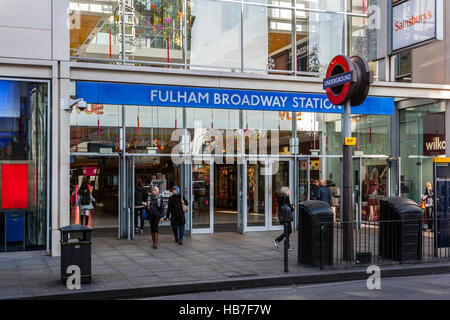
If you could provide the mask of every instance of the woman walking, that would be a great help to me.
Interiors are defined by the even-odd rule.
[[[295,209],[294,205],[290,203],[290,188],[285,186],[280,189],[280,195],[278,199],[278,210],[282,210],[280,209],[285,205],[290,207],[292,213]],[[279,244],[285,237],[284,231],[279,237],[273,240],[274,245],[277,249],[279,246]],[[292,232],[292,228],[291,223],[288,223],[288,237]],[[296,249],[288,244],[289,247],[288,250],[292,250]]]
[[[140,229],[140,233],[143,234],[144,225],[145,221],[143,217],[143,213],[144,209],[147,204],[145,201],[146,201],[148,197],[148,193],[147,192],[144,188],[143,186],[142,179],[138,177],[137,181],[137,185],[135,189],[135,232],[137,233]],[[140,227],[139,229],[138,226],[138,218],[140,222]]]
[[[95,200],[92,195],[88,184],[87,179],[84,179],[80,188],[78,191],[78,198],[76,202],[74,207],[80,206],[80,224],[83,225],[83,217],[85,217],[85,225],[88,226],[89,224],[89,211],[94,209],[94,205],[92,204],[96,201]]]
[[[182,245],[182,243],[186,221],[185,218],[185,211],[186,213],[188,203],[185,197],[181,195],[180,191],[178,186],[174,186],[172,192],[173,190],[173,195],[169,199],[168,205],[167,218],[170,218],[173,231],[175,237],[175,241]]]
[[[163,208],[164,208],[162,199],[159,193],[159,188],[153,185],[151,193],[148,197],[147,206],[147,213],[150,223],[153,246],[154,249],[157,249],[158,241],[158,226],[160,222],[163,222]]]
[[[425,205],[425,209],[427,224],[427,230],[429,231],[433,231],[433,195],[434,197],[433,188],[431,182],[427,182],[425,186],[426,186],[426,188],[423,196],[422,197],[422,201],[424,201]]]

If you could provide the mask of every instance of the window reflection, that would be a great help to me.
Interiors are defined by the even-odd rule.
[[[328,1],[296,0],[294,6],[291,1],[254,0],[248,1],[244,4],[217,0],[70,0],[70,50],[72,57],[86,58],[106,61],[111,59],[140,65],[239,72],[282,74],[286,75],[296,71],[304,75],[317,76],[324,73],[325,67],[334,55],[345,53],[346,46],[350,52],[367,56],[367,18],[358,16],[368,14],[368,0]],[[343,37],[346,33],[350,35],[347,40]],[[296,40],[296,48],[291,46]],[[348,23],[343,23],[347,17]]]

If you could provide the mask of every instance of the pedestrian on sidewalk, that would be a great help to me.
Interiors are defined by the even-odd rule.
[[[182,241],[183,239],[186,221],[185,217],[185,213],[188,209],[188,203],[185,197],[181,195],[180,191],[178,186],[174,186],[172,190],[173,194],[169,199],[168,206],[167,215],[167,219],[171,218],[171,223],[173,232],[175,237],[175,242],[178,242],[179,245],[182,245]]]
[[[89,222],[89,213],[90,211],[92,215],[92,209],[93,211],[94,207],[95,200],[92,195],[86,178],[84,178],[81,186],[79,190],[78,191],[78,198],[76,202],[74,207],[75,207],[79,206],[80,212],[80,224],[83,225],[83,217],[85,217],[85,225],[88,226]]]
[[[320,180],[320,187],[319,187],[317,196],[318,200],[331,204],[331,198],[332,198],[330,189],[328,187],[325,180]]]
[[[320,185],[319,180],[315,180],[312,186],[311,185],[311,190],[310,199],[313,200],[317,200],[318,198],[318,192]]]
[[[282,207],[286,205],[290,207],[292,213],[295,209],[295,205],[290,203],[290,191],[289,187],[285,186],[280,189],[280,194],[278,198],[278,207],[280,211]],[[273,240],[274,246],[279,249],[279,244],[285,237],[285,233],[283,232],[280,236]],[[289,236],[292,232],[292,227],[291,223],[288,223],[288,234]],[[296,249],[288,243],[289,249],[287,250],[292,250]]]
[[[159,189],[157,186],[153,186],[151,192],[152,193],[148,196],[147,207],[147,213],[150,224],[152,238],[153,248],[157,250],[158,242],[158,226],[160,222],[163,222],[163,200],[159,193]]]
[[[143,212],[147,204],[146,200],[148,199],[148,194],[146,190],[145,190],[143,186],[142,179],[138,177],[137,181],[137,185],[135,189],[135,222],[134,220],[135,226],[135,232],[137,233],[140,229],[140,233],[143,234],[145,221],[143,216]],[[140,223],[140,227],[139,229],[138,226],[138,219]]]
[[[422,197],[422,201],[424,202],[425,206],[425,210],[427,225],[427,231],[433,231],[433,199],[434,195],[433,190],[432,183],[428,181],[425,185],[426,186],[424,194]]]

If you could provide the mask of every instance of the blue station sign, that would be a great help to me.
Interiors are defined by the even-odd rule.
[[[184,107],[199,108],[235,109],[248,110],[275,111],[304,112],[339,113],[343,113],[345,107],[332,105],[325,94],[315,94],[283,92],[223,89],[187,87],[144,85],[90,82],[76,82],[76,98],[82,98],[89,104],[104,104],[127,105]],[[369,114],[392,115],[394,108],[394,99],[389,97],[368,97],[364,104],[356,108],[354,113],[363,114]]]

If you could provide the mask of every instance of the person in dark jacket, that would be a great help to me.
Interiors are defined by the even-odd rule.
[[[159,188],[153,185],[151,193],[148,197],[147,206],[147,213],[150,224],[152,238],[153,244],[153,248],[157,250],[158,240],[158,226],[160,222],[163,222],[163,208],[164,210],[163,200],[159,193]]]
[[[310,200],[318,200],[318,191],[320,186],[319,181],[320,180],[315,180],[314,183],[311,188]]]
[[[147,204],[148,193],[147,192],[143,186],[142,179],[138,177],[137,181],[137,185],[135,189],[135,232],[138,232],[140,228],[140,231],[140,233],[143,234],[144,226],[145,221],[143,217],[143,211],[145,207]],[[140,221],[140,227],[141,228],[136,227],[138,226],[138,218]]]
[[[318,190],[317,196],[317,200],[319,200],[327,203],[330,204],[331,200],[331,192],[329,188],[327,186],[325,181],[323,180],[320,181],[320,186]]]
[[[282,187],[280,190],[280,194],[277,201],[278,205],[278,210],[282,210],[280,209],[285,205],[289,206],[291,210],[293,213],[295,209],[294,205],[290,203],[290,192],[289,187]],[[279,244],[285,237],[284,231],[280,236],[273,240],[274,246],[279,249]],[[292,227],[290,222],[288,225],[288,234],[290,235],[292,232]],[[289,249],[287,250],[292,250],[296,249],[288,243]]]
[[[83,225],[84,216],[85,218],[85,225],[87,226],[89,225],[89,221],[90,213],[94,208],[95,199],[93,197],[90,190],[88,182],[86,178],[84,178],[81,186],[79,190],[78,191],[78,198],[74,206],[75,207],[79,206],[80,212],[80,224]]]
[[[188,203],[185,197],[181,195],[180,191],[178,186],[174,186],[172,191],[173,195],[169,199],[168,203],[167,218],[170,218],[173,231],[175,237],[175,241],[182,245],[182,243],[186,221],[185,217],[185,213],[183,210],[183,205],[187,206]]]

